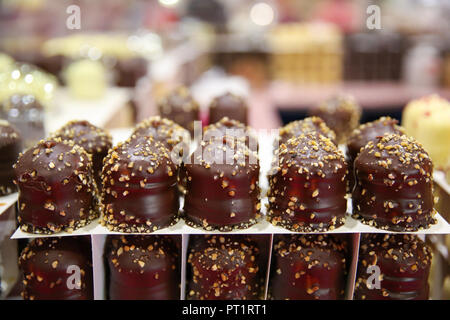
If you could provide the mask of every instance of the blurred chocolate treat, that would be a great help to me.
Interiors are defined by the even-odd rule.
[[[188,279],[187,277],[186,299],[191,300],[249,300],[262,299],[263,291],[264,276],[261,271],[261,267],[257,263],[260,254],[260,250],[255,242],[245,235],[199,235],[191,237],[188,252],[187,269]]]
[[[112,146],[112,136],[104,130],[97,127],[86,121],[70,121],[53,134],[54,137],[59,137],[64,140],[70,140],[84,149],[92,158],[94,175],[98,190],[101,190],[102,186],[101,177],[101,173],[103,165],[103,160]]]
[[[162,117],[167,118],[177,123],[186,129],[190,132],[192,137],[194,133],[194,121],[199,121],[200,117],[199,112],[199,107],[198,103],[194,100],[189,91],[186,87],[180,86],[175,89],[159,101],[158,104],[159,113]]]
[[[13,52],[14,59],[17,61],[35,66],[46,72],[51,74],[58,78],[61,83],[61,72],[63,69],[66,58],[62,55],[59,54],[55,55],[50,55],[42,54],[38,48],[23,48],[23,50]]]
[[[0,108],[0,117],[8,121],[16,127],[21,135],[23,140],[24,147],[28,148],[34,145],[45,137],[44,118],[45,111],[43,107],[37,99],[32,95],[14,94],[7,100],[3,102]]]
[[[285,144],[281,144],[275,156],[268,176],[269,182],[269,190],[267,194],[269,202],[268,209],[268,219],[271,223],[296,232],[321,232],[331,230],[344,225],[347,205],[346,195],[347,189],[347,165],[343,154],[331,140],[314,132],[309,132],[290,139]]]
[[[143,136],[146,137],[152,137],[156,141],[158,141],[164,145],[170,152],[174,151],[181,156],[189,154],[190,135],[188,131],[173,121],[159,116],[154,116],[144,120],[138,124],[132,134],[132,135],[139,137]]]
[[[16,191],[16,187],[13,182],[15,176],[13,166],[16,162],[20,152],[22,151],[22,140],[20,135],[17,129],[6,121],[0,119],[0,196],[7,195]]]
[[[202,140],[207,141],[211,139],[220,138],[226,136],[234,138],[236,143],[241,142],[245,143],[248,148],[253,151],[258,151],[258,138],[252,128],[236,120],[231,119],[226,116],[218,121],[203,128],[203,136]]]
[[[433,191],[433,164],[427,153],[418,142],[411,138],[394,134],[389,134],[368,142],[365,147],[361,150],[354,163],[354,171],[356,178],[356,185],[352,193],[353,211],[353,216],[362,220],[362,222],[381,229],[402,232],[416,231],[428,228],[436,222],[435,215]]]
[[[184,166],[185,174],[187,180],[184,207],[184,217],[187,224],[194,227],[201,227],[208,230],[232,231],[230,230],[248,228],[257,222],[260,217],[261,204],[260,199],[259,176],[259,161],[257,153],[249,150],[243,142],[236,141],[233,137],[224,136],[223,138],[210,139],[209,141],[203,141]]]
[[[223,118],[226,117],[233,120],[236,120],[246,125],[248,124],[248,107],[244,99],[237,95],[228,92],[224,94],[215,98],[211,103],[209,109],[209,123],[213,124],[219,121]]]
[[[42,141],[19,156],[18,162],[14,165],[15,171],[15,183],[19,189],[18,208],[18,221],[21,228],[24,232],[51,234],[63,231],[70,232],[85,226],[98,217],[97,202],[96,198],[97,192],[90,157],[83,148],[70,141],[64,141],[59,138],[52,138]]]
[[[355,286],[354,299],[359,300],[427,300],[429,297],[429,289],[428,278],[430,271],[432,256],[432,249],[422,241],[418,236],[409,234],[362,234],[359,255],[356,281]]]
[[[341,94],[328,99],[323,102],[316,107],[309,110],[309,115],[320,117],[327,125],[331,129],[335,132],[337,143],[340,144],[345,143],[350,134],[359,124],[362,112],[360,107],[352,96],[348,95],[343,95]]]
[[[348,243],[340,238],[332,235],[322,234],[315,235],[275,235],[272,260],[271,274],[269,284],[269,298],[275,300],[333,300],[344,299],[347,274],[347,269],[349,264]]]
[[[301,134],[312,133],[316,135],[322,135],[330,139],[334,144],[336,141],[336,135],[333,130],[330,129],[321,118],[313,116],[301,120],[297,120],[289,123],[283,127],[279,131],[279,137],[276,142],[274,147],[278,148],[280,144],[285,144],[290,139],[294,137],[300,136]]]
[[[143,77],[146,76],[149,62],[145,58],[135,57],[134,58],[118,59],[116,64],[115,69],[117,73],[117,79],[116,84],[120,87],[135,87],[138,80]]]
[[[53,237],[51,238],[36,238],[32,240],[22,252],[19,261],[19,266],[23,274],[23,288],[22,297],[26,300],[93,300],[93,278],[91,244],[89,237],[63,237],[59,238]]]
[[[404,129],[398,125],[398,121],[389,117],[382,117],[378,119],[378,120],[360,125],[357,129],[353,130],[347,141],[347,156],[349,167],[349,176],[350,190],[354,190],[353,189],[355,183],[354,181],[353,164],[356,157],[360,151],[368,142],[373,140],[386,134],[397,134],[401,135],[404,134]]]
[[[103,221],[110,230],[131,233],[149,233],[174,224],[178,219],[179,201],[177,183],[177,179],[179,167],[172,161],[168,149],[160,142],[155,140],[151,137],[138,137],[134,136],[111,149],[105,159],[102,174],[103,188],[102,193]]]
[[[34,61],[29,61],[30,63],[35,65],[45,71],[53,75],[58,78],[59,82],[62,82],[62,76],[61,72],[63,69],[64,63],[66,58],[62,55],[57,55],[47,56],[42,54],[38,54],[37,56],[36,54]],[[24,60],[19,60],[22,61]]]
[[[179,236],[168,236],[148,235],[144,236],[138,235],[131,235],[127,236],[108,236],[105,248],[105,258],[109,272],[108,295],[109,299],[114,300],[179,300],[180,296],[181,270],[180,265],[181,261],[180,244],[176,241]]]

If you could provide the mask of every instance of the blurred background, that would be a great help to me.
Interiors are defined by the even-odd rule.
[[[296,119],[304,118],[309,108],[338,93],[352,94],[362,109],[361,122],[372,121],[385,114],[401,120],[402,110],[409,101],[433,93],[450,100],[450,0],[319,0],[315,1],[297,0],[98,0],[0,0],[0,105],[0,115],[23,128],[29,138],[35,141],[72,119],[87,119],[95,125],[111,129],[130,127],[149,115],[157,114],[156,101],[180,83],[190,88],[193,96],[199,103],[203,122],[208,123],[208,106],[213,98],[228,91],[245,97],[249,107],[249,125],[259,129],[272,129]],[[448,252],[441,247],[446,238],[434,236],[427,240],[440,245],[442,252],[436,251],[435,296],[450,298],[450,277],[444,277],[450,271]],[[371,4],[380,7],[381,30],[369,30],[367,9]],[[67,10],[73,4],[80,8],[80,29],[69,28],[73,11]],[[450,198],[443,188],[441,192],[440,214],[449,215]],[[19,93],[20,101],[14,98]]]
[[[152,1],[124,0],[94,1],[2,0],[0,8],[0,50],[17,61],[30,63],[55,76],[58,85],[68,86],[74,98],[98,98],[108,87],[115,86],[141,89],[140,94],[133,94],[133,117],[141,118],[153,112],[152,100],[165,92],[171,84],[182,83],[189,86],[204,109],[212,97],[225,90],[233,90],[248,97],[250,106],[250,124],[256,127],[273,128],[303,116],[307,107],[339,91],[353,94],[363,108],[362,122],[376,119],[381,115],[390,115],[400,119],[402,107],[410,100],[431,92],[450,98],[450,38],[448,34],[450,19],[450,2],[443,0],[389,0],[379,1],[325,0],[311,1],[277,0],[258,1],[218,0],[166,0]],[[368,30],[366,23],[369,16],[365,11],[373,3],[381,8],[381,30]],[[79,6],[81,15],[81,30],[72,30],[65,26],[70,14],[65,11],[72,4]],[[95,77],[102,85],[89,86]],[[88,79],[82,86],[77,79]]]

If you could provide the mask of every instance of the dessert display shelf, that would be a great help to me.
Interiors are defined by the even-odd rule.
[[[266,132],[259,134],[258,141],[259,141],[260,171],[260,183],[262,198],[261,200],[262,204],[261,209],[262,217],[257,223],[246,229],[239,229],[228,232],[212,231],[207,231],[203,229],[190,227],[181,219],[174,225],[149,233],[144,233],[145,235],[158,234],[174,235],[187,234],[283,234],[306,233],[332,233],[336,234],[343,233],[396,233],[394,232],[380,229],[364,224],[351,216],[351,199],[347,199],[347,209],[346,220],[344,225],[333,230],[325,232],[293,232],[281,227],[273,225],[266,220],[266,205],[268,202],[266,195],[268,187],[267,173],[270,168],[271,164],[274,137]],[[12,237],[13,239],[26,238],[51,237],[86,235],[131,234],[143,234],[141,233],[128,233],[114,232],[109,230],[104,226],[100,224],[100,219],[96,219],[89,224],[72,232],[61,232],[49,235],[47,234],[33,234],[24,232],[18,228]],[[402,233],[427,234],[446,234],[450,233],[450,225],[446,222],[444,218],[437,213],[436,215],[437,223],[432,225],[428,228],[413,232],[399,232]],[[124,141],[131,133],[131,129],[111,130],[114,145],[120,141]],[[434,174],[434,180],[439,180],[441,185],[443,179],[440,172]],[[10,205],[15,202],[17,198],[17,194],[9,196]],[[180,211],[183,207],[183,199],[181,196],[180,201]]]
[[[110,298],[111,293],[108,285],[109,278],[105,276],[108,268],[105,257],[108,250],[108,241],[106,235],[102,235],[96,234],[91,237],[92,244],[94,295],[94,299],[99,300],[104,300]],[[257,299],[269,300],[269,289],[274,256],[273,257],[274,243],[276,240],[274,235],[250,235],[256,240],[260,247],[260,255],[261,259],[259,262],[261,282],[262,286]],[[173,235],[175,241],[181,241],[180,256],[180,267],[178,271],[181,285],[179,289],[180,300],[188,300],[192,292],[192,288],[188,285],[193,281],[188,277],[192,276],[189,270],[191,262],[189,258],[192,247],[191,244],[201,238],[196,238],[197,235],[182,234],[184,235]],[[340,299],[352,300],[354,292],[355,282],[357,272],[358,254],[360,246],[360,234],[349,234],[345,237],[348,244],[348,252],[346,256],[348,260],[344,282],[345,292]]]

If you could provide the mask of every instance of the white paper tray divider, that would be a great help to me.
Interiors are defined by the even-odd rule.
[[[355,286],[355,282],[357,273],[357,269],[359,256],[359,252],[361,235],[360,233],[355,233],[351,235],[351,253],[352,257],[347,280],[346,293],[346,300],[353,300]]]
[[[187,263],[188,248],[189,238],[189,234],[183,234],[182,237],[182,241],[181,254],[182,252],[181,261],[181,274],[180,295],[180,300],[185,300],[186,295],[186,291]]]
[[[106,283],[105,279],[106,273],[106,269],[104,265],[104,260],[103,256],[104,252],[104,248],[106,240],[107,235],[100,235],[96,234],[91,236],[92,253],[93,271],[94,298],[94,300],[106,300]]]

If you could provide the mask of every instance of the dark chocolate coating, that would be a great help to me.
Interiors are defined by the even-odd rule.
[[[187,265],[188,271],[188,275],[186,293],[186,299],[191,300],[250,300],[261,299],[263,286],[264,276],[261,272],[261,268],[257,263],[260,251],[255,242],[245,235],[200,235],[191,237],[190,241]]]
[[[184,168],[187,179],[184,207],[184,217],[188,225],[199,227],[209,230],[217,229],[223,231],[229,231],[239,228],[247,228],[256,223],[260,216],[259,161],[257,154],[251,151],[242,143],[237,143],[233,138],[229,139],[226,135],[223,139],[212,139],[208,141],[202,141],[199,147],[190,158],[190,163],[185,163]]]
[[[120,59],[116,62],[118,63],[114,66],[117,72],[117,85],[120,87],[135,87],[138,80],[143,77],[147,74],[148,60],[138,57],[133,57],[135,58]]]
[[[409,234],[363,234],[361,237],[361,242],[355,288],[354,299],[361,300],[424,300],[428,299],[429,293],[428,277],[429,275],[432,257],[431,248],[416,236]],[[374,279],[369,279],[375,272],[367,268],[371,266],[378,266],[380,271],[380,288],[376,289]]]
[[[101,173],[103,165],[103,160],[112,146],[112,138],[109,133],[93,125],[87,121],[70,121],[53,134],[54,137],[59,137],[64,140],[71,140],[76,144],[84,148],[86,152],[92,156],[93,168],[96,183],[99,190],[101,189]]]
[[[236,95],[229,92],[217,97],[211,102],[209,110],[209,123],[212,124],[217,122],[226,117],[233,120],[236,120],[246,125],[248,124],[248,108],[246,103],[244,99],[237,95]]]
[[[254,151],[258,151],[258,139],[255,133],[252,129],[239,121],[224,117],[217,122],[204,127],[203,132],[203,136],[202,140],[207,141],[211,139],[220,138],[226,136],[235,138],[236,142],[243,142],[250,150]]]
[[[313,116],[314,117],[308,117],[304,119],[291,122],[279,130],[279,139],[275,143],[275,150],[280,146],[278,145],[285,144],[290,139],[306,133],[313,133],[317,135],[322,135],[328,138],[335,143],[336,139],[336,136],[333,130],[330,129],[321,118]]]
[[[309,110],[309,115],[320,117],[327,125],[331,129],[335,132],[337,139],[336,138],[338,144],[344,143],[350,134],[359,124],[361,116],[361,109],[353,97],[348,95],[338,95],[326,100],[318,106]]]
[[[50,238],[37,238],[32,240],[22,252],[18,262],[23,275],[23,281],[24,285],[22,296],[25,300],[93,300],[93,278],[91,246],[89,237],[63,237],[59,238],[54,237]],[[79,267],[79,277],[76,275]]]
[[[64,141],[59,138],[52,138],[42,141],[22,154],[15,165],[15,182],[19,189],[18,208],[18,221],[23,231],[34,233],[43,233],[50,234],[62,231],[72,231],[88,224],[94,219],[98,217],[97,202],[96,197],[97,191],[93,176],[92,163],[89,156],[84,149],[70,141]]]
[[[189,154],[190,135],[188,131],[173,121],[159,116],[154,116],[144,120],[137,125],[132,135],[140,137],[140,136],[151,137],[156,141],[160,142],[171,152],[175,152],[181,156]]]
[[[158,116],[154,116],[144,120],[138,124],[131,137],[135,136],[139,137],[143,136],[147,137],[151,137],[155,140],[161,142],[170,152],[172,160],[181,167],[183,166],[182,160],[189,155],[191,137],[189,131],[179,125],[171,120]],[[181,194],[184,194],[186,182],[183,169],[178,171],[178,180],[179,182],[178,187]]]
[[[342,153],[330,139],[316,133],[307,133],[288,140],[287,144],[282,144],[276,154],[279,158],[275,157],[269,176],[269,190],[267,195],[269,200],[268,219],[272,224],[281,226],[292,231],[303,232],[325,231],[332,230],[344,224],[347,204],[346,197],[347,183],[346,176],[348,171],[346,162]]]
[[[198,103],[191,96],[189,91],[186,87],[180,86],[171,92],[158,103],[159,115],[160,113],[161,117],[167,118],[177,123],[186,129],[190,132],[192,137],[194,133],[194,122],[200,119]]]
[[[150,137],[134,137],[116,146],[110,150],[105,160],[102,174],[103,184],[102,196],[103,220],[111,231],[149,233],[168,226],[176,222],[178,218],[179,203],[177,183],[178,166],[172,161],[168,150],[164,145]]]
[[[0,119],[0,196],[3,196],[15,192],[17,188],[16,187],[13,182],[15,176],[13,166],[17,160],[19,154],[22,150],[22,142],[21,137],[17,129],[6,121]]]
[[[348,246],[347,242],[333,235],[321,234],[317,235],[277,235],[274,241],[272,260],[271,275],[269,285],[269,298],[276,300],[331,300],[344,299],[347,271]]]
[[[105,256],[109,271],[110,278],[108,287],[109,299],[114,300],[180,300],[180,290],[181,274],[180,265],[181,261],[180,256],[180,245],[176,243],[178,236],[159,236],[155,235],[147,236],[142,236],[109,236],[105,248]]]
[[[389,117],[382,117],[378,119],[378,120],[360,125],[357,129],[353,130],[347,141],[347,156],[349,167],[349,174],[350,190],[354,190],[353,189],[355,183],[354,180],[353,163],[360,151],[368,142],[373,140],[386,134],[397,134],[401,135],[404,134],[404,129],[397,125],[398,121]]]
[[[44,113],[45,111],[43,107],[33,95],[13,94],[10,98],[3,102],[0,108],[0,117],[7,120],[16,127],[23,139],[23,146],[26,148],[31,147],[38,143],[40,140],[45,138],[44,119]]]
[[[370,142],[361,150],[354,163],[354,167],[356,178],[356,185],[352,193],[353,211],[353,216],[360,219],[365,223],[381,229],[395,231],[416,231],[428,227],[436,222],[433,216],[435,215],[432,176],[433,166],[429,156],[419,143],[412,138],[393,134],[380,137]]]

